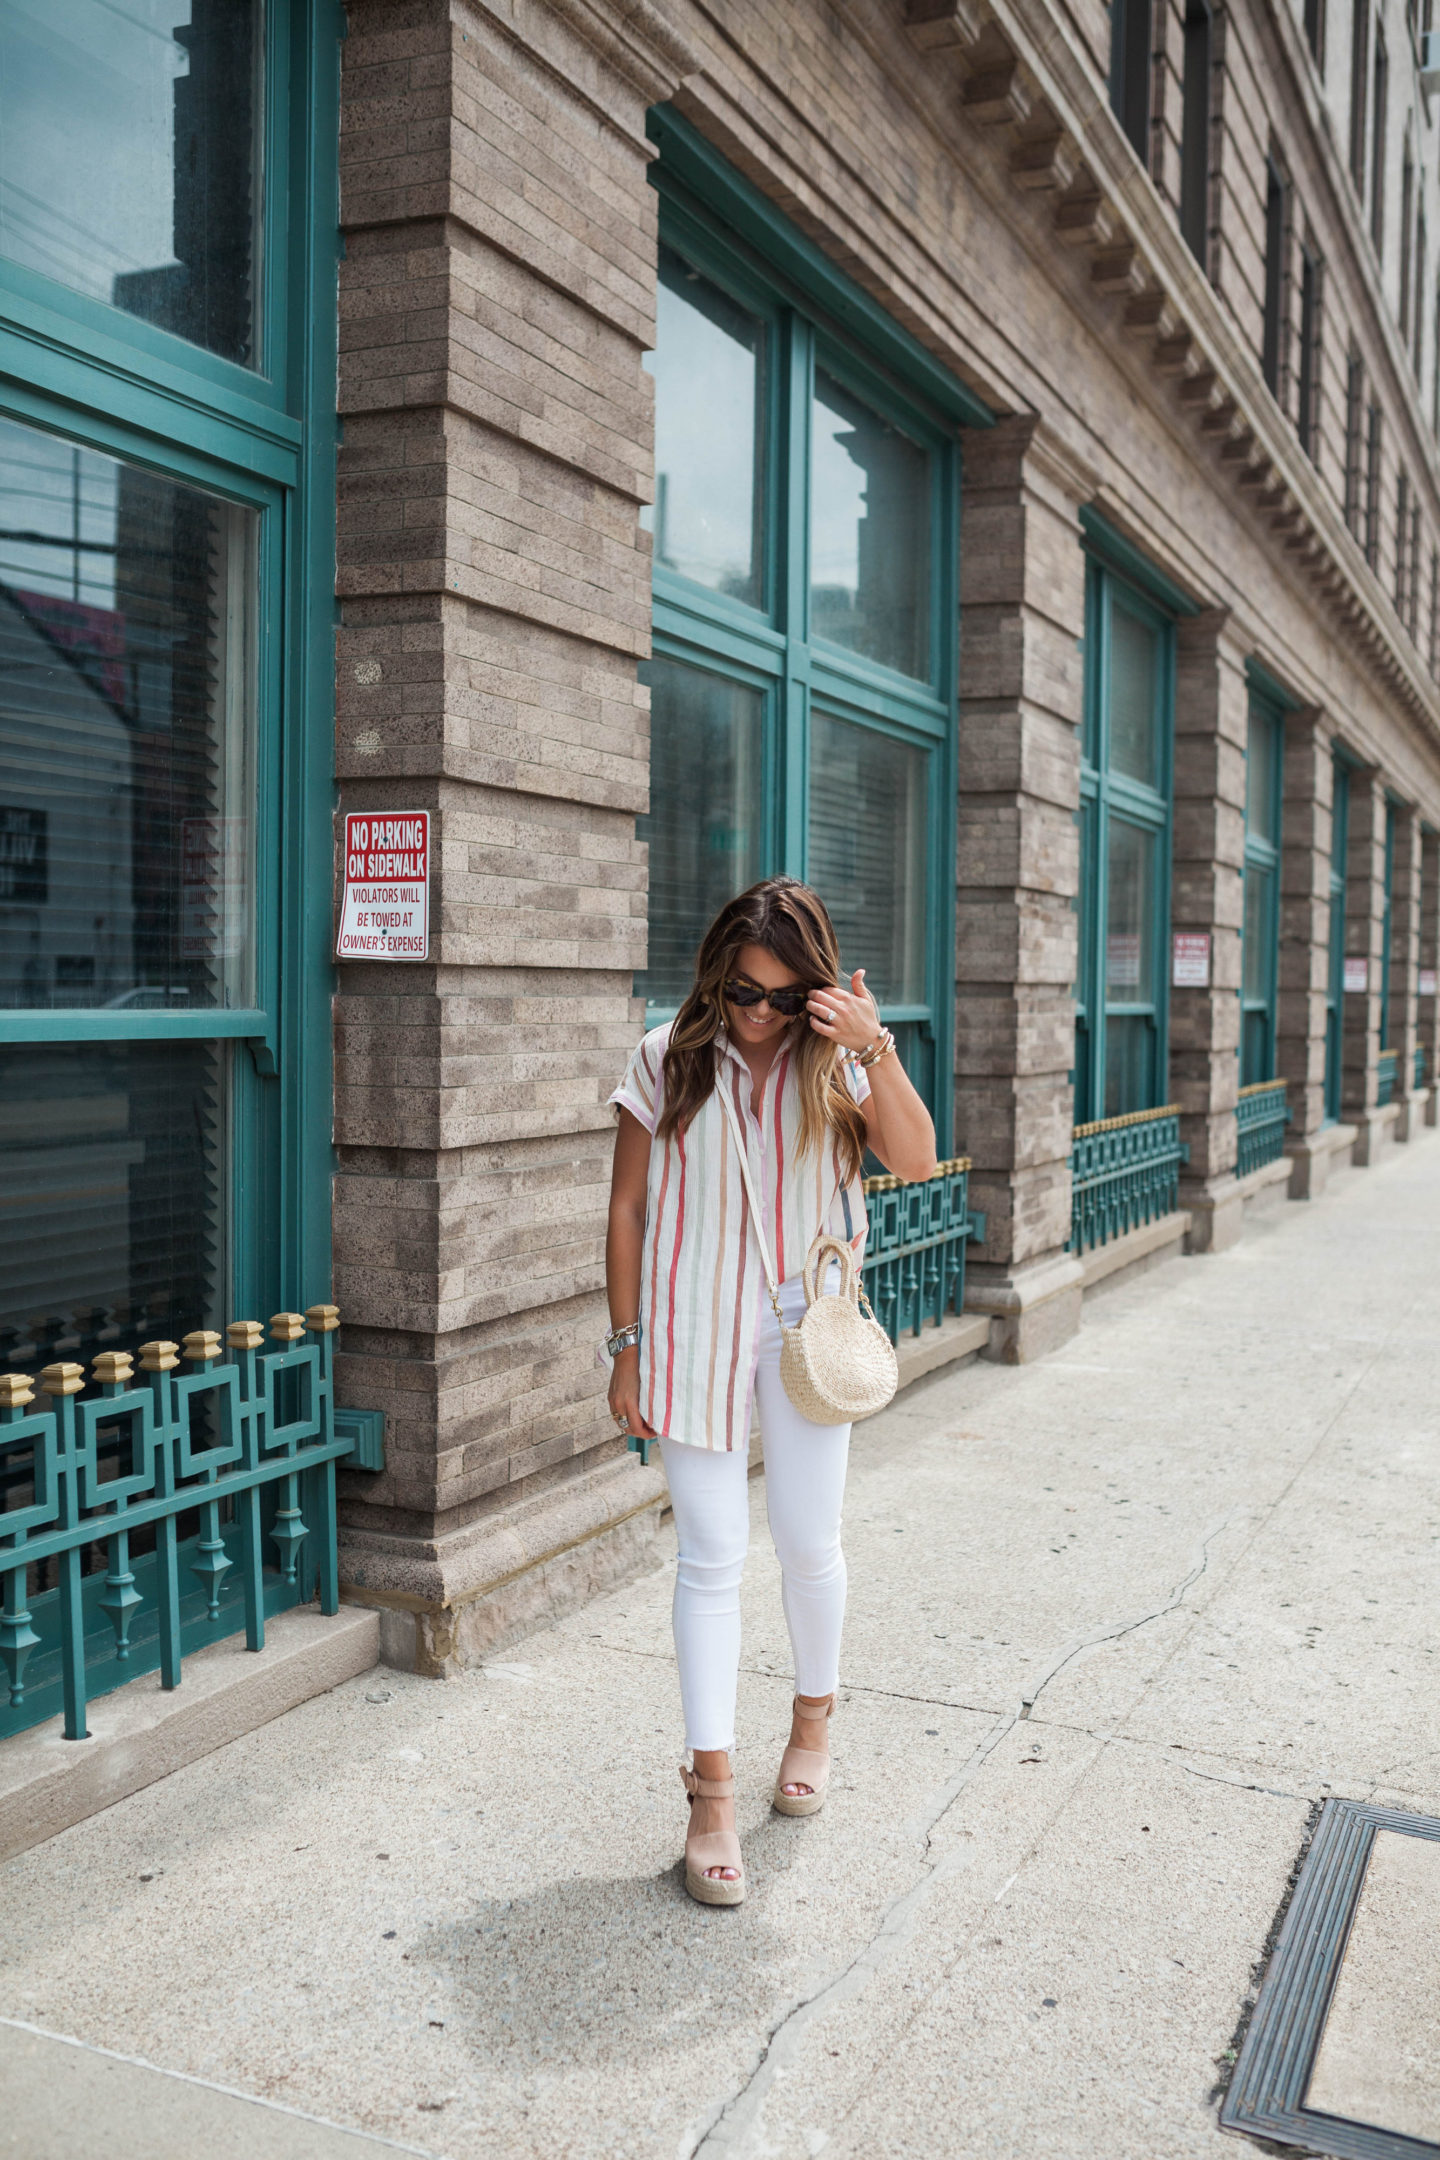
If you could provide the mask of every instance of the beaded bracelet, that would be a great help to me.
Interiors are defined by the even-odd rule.
[[[881,1033],[858,1054],[858,1063],[863,1070],[878,1062],[893,1051],[895,1046],[893,1034],[887,1029],[882,1029]]]

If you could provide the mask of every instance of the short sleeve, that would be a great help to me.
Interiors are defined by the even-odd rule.
[[[643,1038],[630,1057],[620,1084],[608,1100],[617,1107],[627,1110],[653,1135],[657,1122],[660,1073],[664,1055],[665,1029],[653,1031]]]
[[[857,1104],[863,1104],[872,1093],[867,1073],[859,1065],[855,1057],[847,1055],[841,1063],[848,1089]]]

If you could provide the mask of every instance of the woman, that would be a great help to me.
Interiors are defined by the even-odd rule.
[[[934,1125],[902,1067],[859,970],[843,985],[833,925],[820,898],[800,882],[780,876],[759,883],[724,907],[702,941],[694,986],[673,1022],[645,1035],[611,1101],[619,1106],[606,1255],[613,1367],[608,1402],[622,1432],[660,1440],[679,1541],[673,1625],[691,1769],[681,1768],[692,1814],[686,1845],[686,1887],[701,1903],[738,1905],[745,1893],[730,1774],[740,1643],[739,1589],[748,1536],[747,1452],[754,1401],[763,1435],[768,1518],[780,1565],[796,1683],[791,1732],[774,1789],[774,1806],[792,1815],[815,1813],[825,1794],[846,1585],[839,1535],[850,1428],[812,1425],[791,1404],[779,1379],[780,1326],[771,1307],[738,1162],[736,1133],[743,1133],[788,1327],[804,1315],[804,1257],[822,1230],[850,1239],[859,1261],[866,1229],[860,1174],[867,1145],[896,1175],[915,1180],[935,1173]]]

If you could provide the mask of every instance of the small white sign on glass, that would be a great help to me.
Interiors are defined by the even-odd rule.
[[[1346,994],[1364,994],[1368,989],[1368,960],[1365,956],[1353,957],[1346,956],[1343,965],[1343,989]]]

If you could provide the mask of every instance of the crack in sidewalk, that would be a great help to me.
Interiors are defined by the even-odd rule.
[[[1161,1602],[1142,1614],[1106,1624],[1060,1647],[1012,1709],[1000,1714],[955,1775],[940,1790],[922,1827],[925,1840],[921,1875],[886,1907],[874,1932],[841,1970],[781,2014],[765,2036],[756,2065],[743,2085],[712,2112],[707,2123],[682,2138],[679,2160],[705,2160],[705,2155],[738,2154],[749,2148],[751,2132],[758,2131],[768,2095],[778,2075],[794,2062],[807,2029],[833,2007],[862,1993],[874,1973],[913,1936],[923,1909],[938,1888],[970,1865],[971,1855],[959,1850],[932,1861],[930,1856],[934,1832],[1006,1736],[1028,1716],[1044,1689],[1084,1650],[1123,1637],[1175,1610],[1208,1568],[1211,1547],[1234,1520],[1234,1509],[1201,1540],[1197,1560]]]

